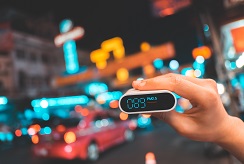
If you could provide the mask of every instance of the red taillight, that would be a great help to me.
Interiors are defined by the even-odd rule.
[[[20,137],[22,134],[21,130],[17,129],[15,132],[15,135],[18,137]]]
[[[68,144],[72,143],[76,141],[76,136],[74,132],[66,132],[64,135],[64,141]]]

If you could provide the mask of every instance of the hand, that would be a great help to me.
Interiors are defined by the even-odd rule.
[[[189,100],[193,107],[183,113],[179,113],[173,110],[173,111],[162,113],[153,113],[152,115],[164,121],[170,125],[180,134],[193,140],[202,141],[213,142],[217,142],[225,137],[231,130],[231,126],[233,117],[229,116],[222,104],[220,97],[217,90],[217,86],[215,81],[211,79],[198,79],[171,73],[146,80],[134,81],[132,85],[135,89],[142,90],[157,90],[162,89],[169,90]]]

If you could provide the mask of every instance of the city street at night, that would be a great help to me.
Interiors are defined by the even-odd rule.
[[[38,0],[0,1],[0,164],[189,164],[244,164],[244,16],[244,0],[84,0],[62,1]]]
[[[145,155],[149,152],[154,152],[157,163],[162,164],[170,164],[175,163],[188,164],[192,163],[197,164],[231,164],[230,157],[227,153],[220,153],[212,157],[207,157],[204,152],[205,144],[200,142],[195,142],[185,138],[178,135],[175,131],[165,124],[158,122],[155,126],[148,129],[141,129],[136,132],[136,139],[130,144],[125,143],[117,146],[103,153],[102,154],[100,159],[94,163],[99,164],[106,164],[110,163],[123,164],[128,163],[141,164],[145,163]],[[89,164],[90,162],[75,160],[71,161],[67,160],[41,160],[33,157],[30,151],[30,147],[19,147],[17,148],[9,149],[5,152],[1,152],[0,158],[1,164],[17,164],[15,163],[24,164],[47,164],[55,163],[55,161],[60,164]]]

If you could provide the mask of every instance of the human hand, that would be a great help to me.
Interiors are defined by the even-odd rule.
[[[217,86],[215,81],[211,79],[199,79],[170,73],[168,74],[145,80],[138,81],[134,81],[132,85],[135,89],[140,90],[157,90],[162,89],[169,90],[189,100],[192,105],[191,109],[187,110],[183,113],[179,113],[173,110],[173,111],[161,113],[152,113],[152,115],[164,121],[170,125],[180,134],[193,140],[202,141],[213,142],[217,142],[225,137],[231,130],[231,124],[236,121],[231,121],[236,118],[234,118],[229,115],[224,108],[217,90]]]

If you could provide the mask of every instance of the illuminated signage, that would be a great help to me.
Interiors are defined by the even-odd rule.
[[[77,40],[81,38],[82,38],[82,35],[83,37],[85,31],[84,30],[83,28],[79,27],[75,27],[75,28],[68,32],[63,34],[58,34],[60,35],[56,36],[54,42],[57,47],[59,47],[63,45],[66,41],[71,40]]]
[[[36,99],[31,102],[32,107],[37,108],[42,108],[55,107],[69,105],[86,104],[89,102],[89,98],[88,97],[84,95],[79,95],[81,96],[74,96],[64,97],[54,98],[50,98]]]
[[[76,44],[74,40],[80,39],[84,34],[84,29],[80,27],[76,27],[72,29],[73,25],[72,21],[67,19],[64,19],[60,24],[60,32],[62,33],[55,37],[54,42],[57,47],[59,47],[63,45],[64,57],[66,66],[66,70],[68,74],[74,74],[78,72],[79,71],[79,67],[78,56],[76,49]]]
[[[108,60],[110,56],[110,52],[113,52],[114,58],[117,60],[124,58],[125,54],[125,50],[124,48],[122,39],[118,37],[117,37],[104,41],[101,45],[101,49],[95,50],[91,52],[90,57],[92,62],[95,63],[96,63],[96,67],[99,69],[104,69],[107,65],[107,60]]]

